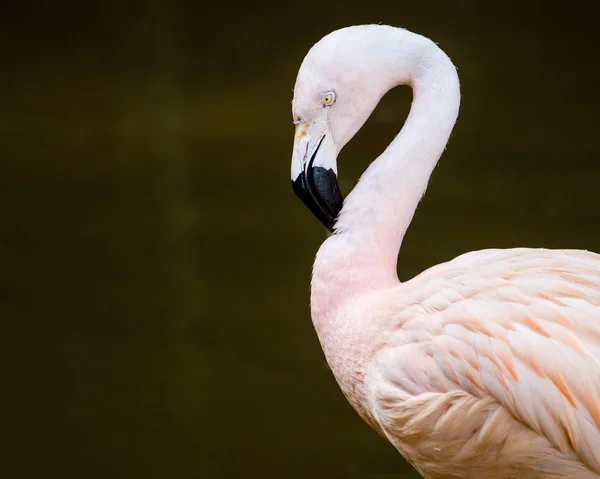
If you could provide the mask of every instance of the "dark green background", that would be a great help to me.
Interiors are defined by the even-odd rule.
[[[410,469],[392,447],[362,423],[346,403],[325,363],[308,315],[308,285],[312,260],[325,231],[291,192],[289,173],[293,132],[290,105],[296,72],[307,49],[330,30],[351,24],[381,22],[408,28],[435,39],[457,64],[464,98],[453,137],[406,238],[398,266],[401,280],[468,250],[492,247],[533,246],[600,249],[600,179],[598,9],[579,2],[497,0],[353,2],[336,0],[325,2],[246,3],[162,1],[82,2],[5,2],[0,11],[0,313],[2,321],[0,478],[408,478]],[[341,186],[347,193],[363,170],[399,130],[410,106],[410,91],[404,87],[391,93],[340,157]]]

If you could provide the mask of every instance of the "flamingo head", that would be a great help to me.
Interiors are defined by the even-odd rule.
[[[301,66],[297,77],[292,104],[293,121],[296,127],[291,168],[292,185],[295,192],[311,211],[331,231],[344,203],[337,181],[337,157],[339,152],[364,124],[384,94],[394,85],[391,80],[397,80],[398,75],[390,71],[391,49],[386,47],[390,40],[390,34],[399,29],[381,25],[364,25],[344,28],[333,32],[323,38],[310,49]]]

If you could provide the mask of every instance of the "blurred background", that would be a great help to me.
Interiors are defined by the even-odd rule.
[[[406,280],[428,267],[474,249],[521,246],[600,250],[600,163],[597,8],[580,2],[440,0],[371,2],[357,1],[250,3],[134,0],[126,2],[107,1],[5,2],[0,9],[0,311],[2,322],[2,437],[0,477],[125,478],[393,478],[417,477],[393,448],[363,423],[345,401],[326,365],[310,320],[308,283],[313,257],[326,233],[293,193],[289,175],[293,130],[290,107],[296,72],[307,50],[326,33],[351,24],[387,22],[434,38],[458,66],[463,96],[461,112],[451,140],[405,240],[399,262],[399,277]],[[363,171],[400,129],[410,106],[411,90],[400,87],[389,94],[340,157],[341,186],[347,194]]]

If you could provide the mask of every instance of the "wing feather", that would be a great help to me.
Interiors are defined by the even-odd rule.
[[[515,249],[511,250],[489,250],[467,254],[426,271],[393,291],[389,298],[390,303],[389,340],[373,361],[373,402],[379,409],[379,418],[384,430],[392,431],[396,426],[391,404],[402,409],[407,402],[423,395],[438,394],[436,401],[428,402],[427,409],[403,424],[404,432],[423,422],[423,416],[434,417],[434,412],[450,393],[458,391],[466,395],[433,421],[429,433],[434,436],[446,430],[450,420],[456,421],[458,415],[451,412],[464,408],[470,397],[474,402],[468,410],[477,411],[476,403],[487,404],[488,414],[482,417],[478,439],[496,420],[489,419],[495,414],[502,415],[489,404],[498,404],[529,431],[534,433],[562,455],[570,465],[576,458],[591,472],[600,475],[600,255],[583,251]]]

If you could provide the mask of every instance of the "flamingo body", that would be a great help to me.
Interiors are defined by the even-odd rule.
[[[336,337],[326,334],[327,342],[324,346],[333,371],[346,397],[367,422],[385,436],[426,477],[511,477],[518,478],[599,477],[600,465],[600,328],[597,320],[600,301],[600,256],[589,252],[525,249],[475,251],[428,270],[402,284],[363,295],[345,304],[340,313],[349,327]],[[315,279],[316,295],[321,292]]]
[[[500,478],[585,479],[600,478],[600,255],[586,251],[534,249],[485,250],[468,253],[434,267],[401,284],[396,275],[396,258],[403,238],[432,171],[445,146],[458,113],[459,93],[456,72],[448,57],[427,38],[388,26],[361,26],[336,31],[313,47],[300,71],[293,104],[297,127],[291,177],[301,178],[306,202],[314,201],[324,223],[332,222],[334,233],[322,245],[315,260],[311,289],[311,315],[325,356],[345,396],[363,419],[383,436],[426,478]],[[402,81],[412,85],[415,92],[413,107],[402,132],[369,168],[337,212],[332,175],[338,170],[333,162],[343,146],[362,125],[384,92]],[[325,183],[309,173],[316,166],[329,174]],[[333,91],[338,107],[322,94]],[[379,54],[373,54],[373,45],[380,45]],[[374,75],[373,85],[363,79]]]

